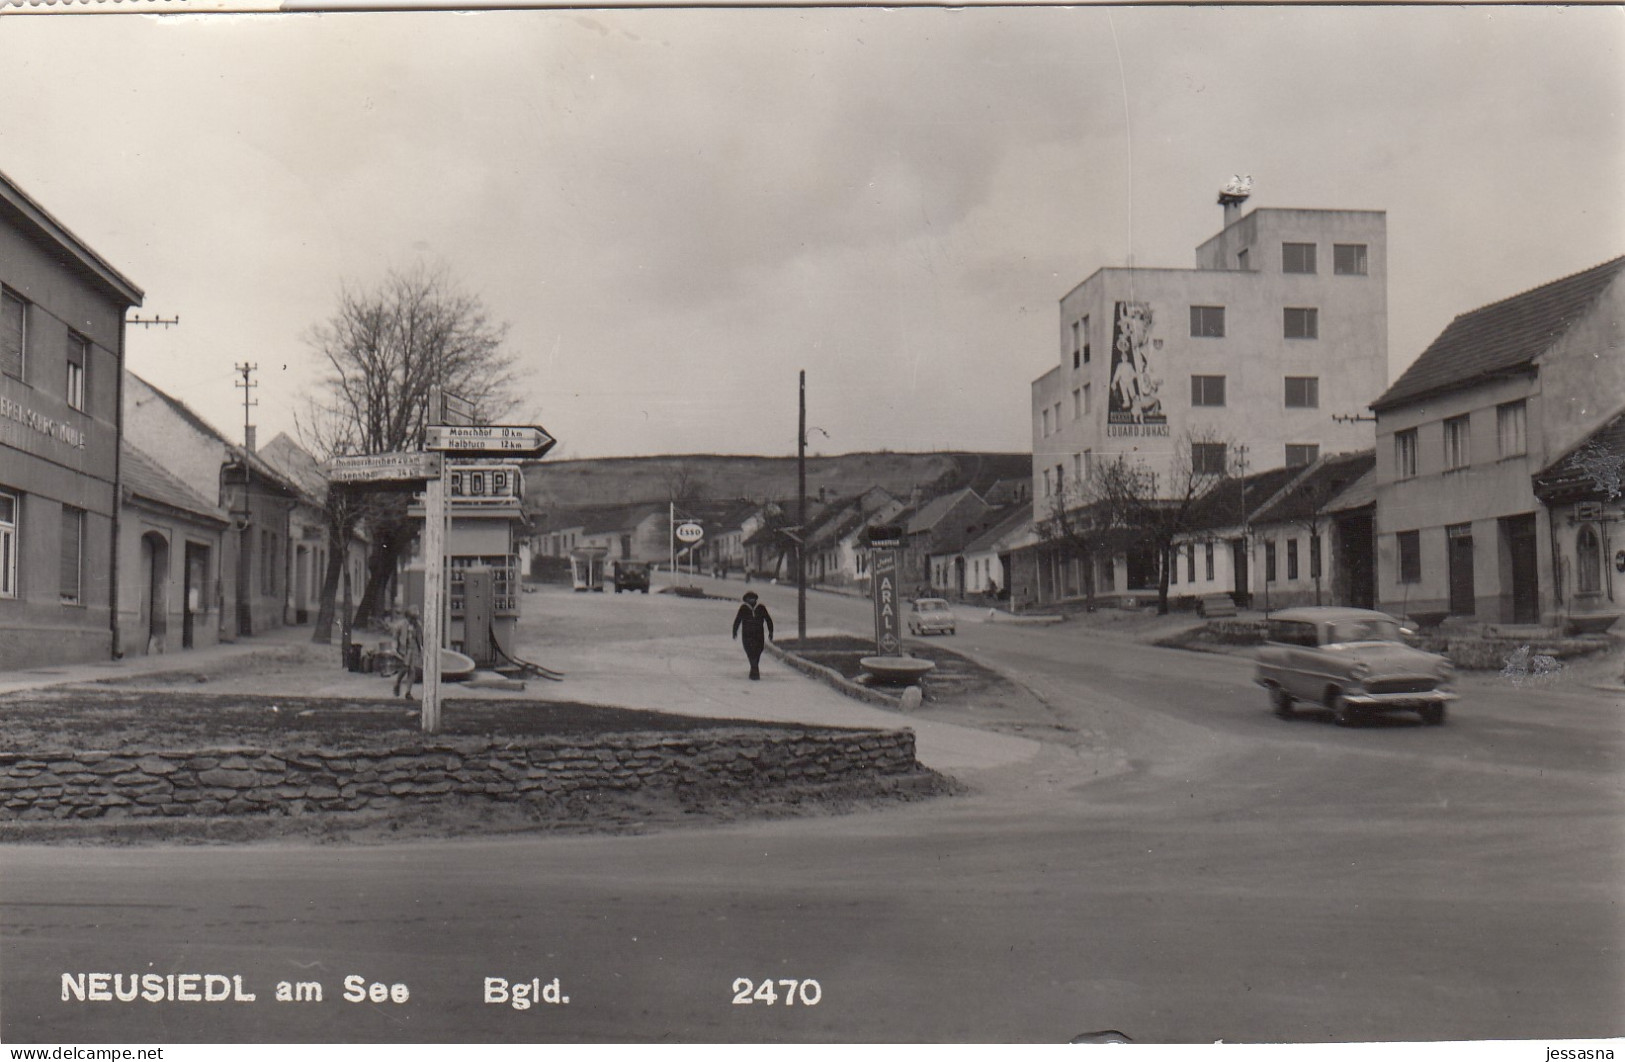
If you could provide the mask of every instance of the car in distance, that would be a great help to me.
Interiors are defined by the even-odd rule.
[[[956,618],[947,600],[939,598],[921,598],[913,601],[907,622],[908,632],[916,636],[931,633],[945,633],[951,635],[956,634]]]
[[[642,563],[623,561],[616,561],[614,567],[613,579],[615,592],[630,591],[640,591],[646,594],[650,591],[650,577],[648,565]]]
[[[1339,725],[1350,725],[1366,714],[1415,710],[1426,725],[1442,724],[1448,702],[1455,700],[1453,666],[1445,657],[1407,645],[1399,621],[1384,613],[1363,609],[1315,606],[1280,610],[1268,616],[1265,643],[1256,656],[1255,682],[1268,690],[1276,715],[1290,718],[1298,701],[1328,708]]]

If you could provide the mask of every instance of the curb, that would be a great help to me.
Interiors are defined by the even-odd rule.
[[[771,641],[764,646],[768,652],[794,669],[821,681],[847,696],[887,709],[900,710],[901,699],[851,681],[834,670],[812,662],[781,648]]]

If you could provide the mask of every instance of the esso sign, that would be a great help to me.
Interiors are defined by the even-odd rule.
[[[704,532],[702,526],[697,523],[689,522],[677,526],[675,530],[675,536],[679,541],[687,543],[696,542],[703,538]]]

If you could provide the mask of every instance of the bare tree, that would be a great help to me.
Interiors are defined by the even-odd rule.
[[[1226,456],[1231,448],[1205,435],[1186,435],[1176,445],[1163,473],[1121,454],[1098,467],[1090,483],[1095,534],[1115,550],[1126,550],[1135,546],[1148,547],[1158,562],[1158,614],[1167,614],[1170,572],[1176,538],[1198,527],[1201,503],[1226,480],[1229,470]]]
[[[508,325],[492,321],[480,299],[463,291],[443,267],[418,266],[404,271],[391,271],[373,288],[342,286],[333,315],[310,330],[306,339],[326,367],[299,432],[317,458],[418,450],[423,444],[430,390],[438,387],[471,401],[480,422],[497,421],[513,407],[513,358],[504,348]],[[363,518],[372,536],[367,582],[354,621],[363,626],[374,615],[399,559],[416,534],[416,523],[407,518],[407,495],[401,492],[362,492],[330,488],[328,502],[329,555],[316,638],[330,637],[333,604],[348,540]]]

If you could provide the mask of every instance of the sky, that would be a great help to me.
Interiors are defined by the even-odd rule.
[[[1620,8],[1034,7],[1018,8],[563,10],[159,16],[0,15],[0,169],[147,294],[140,316],[180,317],[178,328],[129,330],[128,367],[240,439],[244,414],[235,363],[256,363],[253,417],[261,442],[296,426],[321,376],[308,333],[333,313],[340,287],[364,288],[419,263],[445,270],[508,329],[522,381],[515,421],[540,424],[560,440],[555,458],[681,453],[795,453],[798,373],[806,372],[810,452],[1031,449],[1030,382],[1060,361],[1059,298],[1101,266],[1193,267],[1195,247],[1220,229],[1217,190],[1232,173],[1254,178],[1251,206],[1386,210],[1388,239],[1390,381],[1458,314],[1625,253],[1625,15]]]

